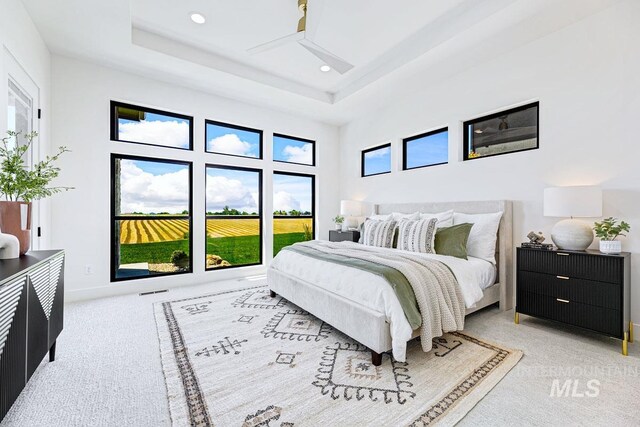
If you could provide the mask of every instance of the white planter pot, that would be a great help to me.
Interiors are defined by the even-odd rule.
[[[342,229],[342,224],[337,224],[336,223],[335,228],[337,231],[341,231]]]
[[[605,253],[615,254],[620,253],[622,252],[622,248],[621,241],[615,241],[617,240],[609,241],[600,240],[599,245],[600,252]]]

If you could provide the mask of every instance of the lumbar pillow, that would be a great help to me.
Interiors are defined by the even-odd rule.
[[[496,263],[495,258],[495,252],[497,237],[497,233],[502,213],[500,212],[485,214],[467,214],[454,212],[454,225],[469,223],[473,224],[467,242],[467,255],[486,260],[494,264]]]
[[[394,232],[396,227],[396,221],[384,221],[366,220],[363,231],[364,236],[362,241],[366,245],[388,248],[392,248]]]
[[[428,219],[435,218],[438,220],[437,224],[437,228],[448,227],[453,226],[453,217],[454,211],[452,210],[442,212],[438,213],[420,213],[420,219]]]
[[[467,260],[467,243],[470,232],[474,224],[466,223],[462,224],[455,225],[448,227],[442,227],[437,230],[435,236],[434,245],[435,253],[441,255],[446,255],[456,257]]]
[[[434,249],[434,241],[437,219],[416,220],[412,221],[406,220],[401,221],[398,228],[398,233],[397,248],[401,250],[424,253],[435,253]]]

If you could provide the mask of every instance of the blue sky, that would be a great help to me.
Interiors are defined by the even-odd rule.
[[[365,175],[377,174],[378,173],[389,172],[391,169],[391,151],[389,146],[365,153],[364,163],[364,167]]]
[[[207,172],[206,195],[207,195],[206,206],[206,210],[210,212],[218,211],[222,210],[225,206],[250,213],[258,212],[259,182],[259,175],[257,172],[208,167]]]
[[[119,140],[136,142],[180,148],[189,148],[190,136],[189,120],[185,119],[150,113],[146,113],[145,120],[139,121],[120,119],[118,120],[119,128]]]
[[[442,132],[436,134],[409,141],[406,148],[407,156],[406,165],[410,168],[443,163],[448,161],[448,132]]]
[[[280,161],[306,164],[313,165],[313,144],[308,142],[298,140],[274,135],[273,138],[273,160]]]
[[[169,163],[124,159],[120,161],[121,167],[121,213],[128,213],[139,212],[147,214],[163,212],[177,214],[189,209],[189,166]]]
[[[260,157],[260,134],[256,132],[242,130],[209,123],[206,126],[206,131],[207,151],[251,157]]]
[[[311,211],[312,192],[311,178],[298,176],[294,176],[274,174],[273,181],[273,185],[274,199],[273,197],[274,210],[284,210],[288,211],[294,209],[305,211]]]

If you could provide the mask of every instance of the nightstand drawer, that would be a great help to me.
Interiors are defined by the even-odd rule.
[[[525,271],[519,271],[517,285],[519,290],[532,293],[554,297],[605,308],[616,309],[620,308],[621,290],[621,286],[616,284],[589,280],[565,276],[540,273]]]
[[[582,253],[567,251],[558,251],[524,250],[520,249],[518,252],[518,267],[520,270],[558,275],[591,280],[595,281],[621,284],[623,276],[623,258],[615,256],[593,255]]]

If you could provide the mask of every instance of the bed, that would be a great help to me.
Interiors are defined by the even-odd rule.
[[[316,259],[291,251],[281,251],[274,259],[267,272],[267,279],[272,298],[279,295],[371,349],[373,365],[380,365],[383,353],[391,351],[396,360],[404,360],[407,342],[415,337],[424,336],[424,326],[413,330],[404,315],[397,296],[383,278],[361,270]],[[496,201],[424,203],[382,204],[374,206],[374,212],[381,215],[395,213],[433,213],[451,210],[461,213],[476,214],[502,212],[497,234],[495,264],[470,257],[468,261],[441,255],[424,256],[444,263],[454,273],[464,300],[464,316],[486,307],[497,303],[502,311],[513,308],[512,251],[512,205],[510,201]],[[371,254],[383,257],[403,255],[396,249],[383,249]],[[343,241],[345,250],[364,246]]]

